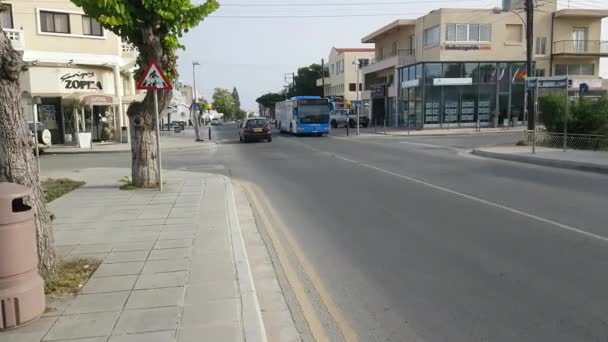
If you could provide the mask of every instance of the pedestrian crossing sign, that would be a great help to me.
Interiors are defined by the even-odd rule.
[[[140,80],[138,83],[137,88],[139,90],[169,90],[173,89],[171,84],[166,77],[163,71],[156,61],[152,60],[147,67]]]

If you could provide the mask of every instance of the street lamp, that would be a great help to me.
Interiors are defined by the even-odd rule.
[[[361,60],[357,57],[356,57],[352,64],[355,65],[357,78],[356,79],[356,103],[355,101],[357,120],[357,135],[361,134],[360,133],[360,108],[361,104],[360,97],[360,70]]]
[[[192,113],[191,115],[195,131],[196,137],[196,141],[203,141],[200,137],[200,132],[199,128],[200,122],[200,117],[197,117],[196,112],[197,96],[196,75],[196,71],[195,67],[200,65],[201,64],[197,61],[193,61],[192,63],[193,73],[193,94],[192,109]]]

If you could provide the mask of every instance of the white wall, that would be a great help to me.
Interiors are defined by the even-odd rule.
[[[600,77],[608,79],[608,58],[602,58],[600,62]],[[604,18],[602,22],[602,40],[607,41],[608,39],[608,18]]]

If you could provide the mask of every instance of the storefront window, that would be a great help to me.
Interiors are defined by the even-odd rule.
[[[478,88],[477,84],[472,86],[465,86],[461,87],[462,94],[461,107],[461,118],[460,122],[464,124],[476,122],[476,112],[478,92]]]
[[[478,106],[478,111],[479,121],[482,123],[489,123],[491,115],[494,111],[495,106],[496,102],[496,91],[494,88],[481,86],[479,90],[480,95],[479,96]]]
[[[494,63],[480,63],[480,83],[485,84],[495,84],[496,82],[496,64]]]
[[[444,105],[443,118],[443,122],[449,125],[452,125],[459,122],[460,96],[460,86],[447,86],[443,87],[437,87],[439,88],[443,88]]]
[[[497,76],[498,74],[499,90],[501,92],[508,92],[509,90],[510,76],[509,64],[505,63],[498,63]]]
[[[470,78],[472,78],[473,82],[473,84],[477,84],[479,81],[479,63],[465,63],[463,69],[464,67],[464,72],[463,77]]]
[[[444,76],[442,77],[449,78],[458,78],[462,77],[462,68],[463,64],[461,63],[445,63],[444,66]]]

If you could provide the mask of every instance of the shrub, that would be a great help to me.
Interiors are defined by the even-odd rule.
[[[586,99],[586,98],[571,100],[569,103],[567,123],[569,133],[580,134],[587,134],[608,135],[608,98],[604,98],[597,99]],[[565,102],[564,95],[552,94],[539,98],[539,105],[542,112],[545,126],[550,132],[563,132],[564,124]]]

